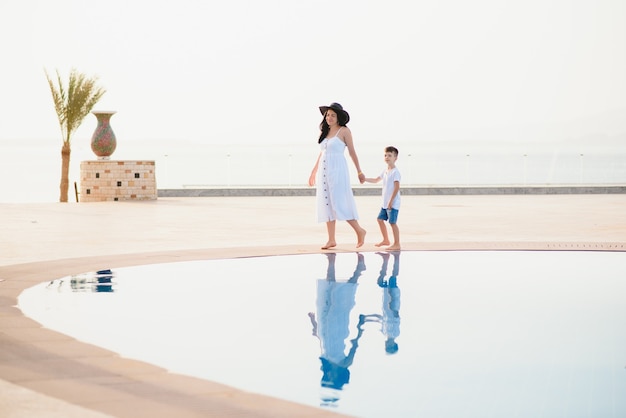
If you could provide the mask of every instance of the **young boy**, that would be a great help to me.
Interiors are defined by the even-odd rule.
[[[386,249],[390,251],[400,250],[400,236],[397,220],[401,201],[400,192],[400,182],[401,178],[399,170],[394,166],[398,156],[398,149],[392,146],[385,147],[384,159],[388,167],[376,178],[365,178],[365,182],[374,183],[383,182],[382,187],[382,208],[377,218],[383,239],[380,243],[376,244],[377,247],[389,245]],[[394,241],[391,246],[385,222],[388,221],[392,230]]]

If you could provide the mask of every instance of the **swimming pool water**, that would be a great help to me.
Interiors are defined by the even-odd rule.
[[[24,291],[18,301],[23,312],[44,326],[133,358],[156,364],[171,371],[227,384],[241,389],[361,417],[439,417],[564,416],[620,417],[626,415],[626,253],[611,252],[403,252],[393,253],[347,253],[261,257],[160,264],[123,268],[105,265],[99,275],[95,272],[52,280]]]

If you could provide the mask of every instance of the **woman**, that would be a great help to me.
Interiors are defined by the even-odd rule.
[[[328,237],[327,243],[320,248],[326,250],[336,246],[336,220],[345,221],[354,229],[357,236],[357,248],[361,247],[364,243],[366,232],[358,223],[358,215],[351,185],[347,162],[343,152],[347,149],[356,169],[360,183],[364,182],[365,176],[361,171],[357,155],[353,143],[352,135],[350,129],[346,126],[349,121],[349,115],[339,103],[333,103],[329,106],[319,106],[320,111],[324,116],[320,126],[321,133],[318,141],[321,150],[309,179],[309,186],[316,185],[317,213],[318,222],[326,222]]]
[[[351,334],[350,325],[351,312],[355,305],[355,299],[359,278],[366,269],[363,255],[357,252],[357,265],[351,277],[346,281],[336,281],[335,269],[336,253],[326,253],[328,264],[326,278],[317,280],[317,319],[315,313],[311,312],[308,314],[313,327],[312,334],[319,338],[321,351],[320,357],[323,374],[321,382],[322,394],[322,406],[336,406],[340,398],[340,392],[345,384],[349,384],[350,374],[349,369],[353,363],[359,340],[363,333],[362,323],[357,324],[357,336],[351,342],[349,353],[345,355],[346,341]]]

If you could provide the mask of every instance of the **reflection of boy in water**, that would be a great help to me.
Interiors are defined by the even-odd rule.
[[[400,335],[400,318],[399,314],[400,306],[400,290],[397,286],[397,277],[399,273],[399,260],[400,252],[392,252],[394,260],[392,273],[388,281],[384,280],[387,272],[389,253],[377,253],[383,257],[383,262],[377,282],[379,286],[383,288],[383,299],[382,308],[383,314],[360,315],[359,326],[366,322],[377,322],[381,323],[381,332],[386,336],[385,347],[385,351],[389,354],[395,354],[398,350],[398,344],[394,341]]]
[[[350,312],[354,306],[358,278],[366,268],[364,262],[363,254],[357,254],[357,265],[353,274],[348,281],[337,282],[335,276],[335,253],[326,254],[328,260],[327,277],[317,281],[317,321],[313,312],[308,314],[313,326],[313,334],[319,338],[321,350],[321,369],[323,373],[321,384],[323,390],[322,399],[322,405],[334,405],[339,399],[339,392],[349,382],[350,374],[348,369],[352,364],[358,345],[358,340],[362,334],[362,329],[358,329],[357,337],[351,341],[351,347],[349,353],[345,354],[346,340],[350,334],[349,326]]]

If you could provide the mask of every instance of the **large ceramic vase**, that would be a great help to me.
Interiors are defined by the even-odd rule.
[[[93,111],[92,113],[96,116],[98,124],[91,138],[91,149],[99,159],[103,159],[108,160],[116,148],[116,138],[110,124],[110,118],[117,112],[113,111]]]

